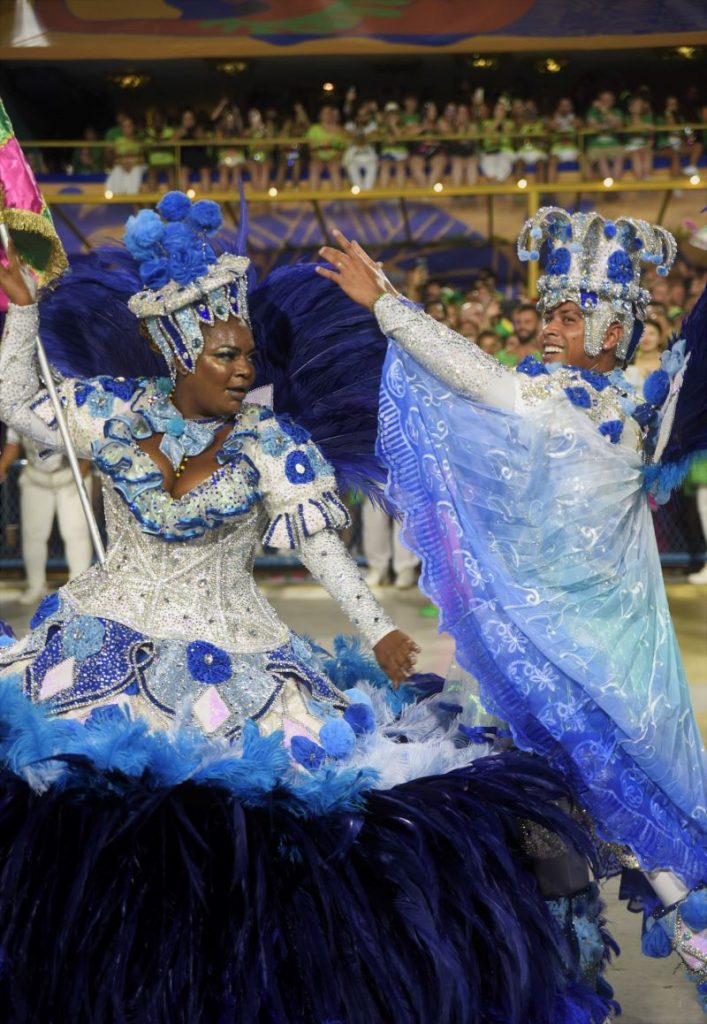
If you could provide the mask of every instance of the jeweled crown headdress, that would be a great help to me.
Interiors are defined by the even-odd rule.
[[[128,220],[124,237],[126,247],[139,264],[140,278],[146,287],[130,298],[128,305],[131,311],[144,322],[147,332],[166,360],[173,379],[178,365],[193,373],[204,343],[201,327],[237,315],[250,325],[247,299],[249,259],[243,254],[225,253],[218,257],[207,239],[221,228],[223,218],[219,204],[209,200],[192,201],[182,192],[175,191],[165,194],[155,210],[143,210]]]
[[[630,357],[640,336],[634,329],[636,320],[644,320],[650,295],[640,284],[641,263],[655,264],[659,275],[666,276],[676,256],[677,248],[674,237],[664,228],[633,218],[606,219],[596,213],[570,213],[558,207],[544,207],[526,222],[518,238],[518,254],[521,261],[538,260],[543,242],[549,247],[543,275],[538,280],[538,310],[542,313],[566,301],[576,302],[585,315],[585,350],[589,356],[599,356],[607,327],[616,321],[624,327],[623,336],[616,350],[617,359]]]

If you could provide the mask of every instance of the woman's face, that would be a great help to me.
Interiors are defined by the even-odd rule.
[[[203,327],[204,347],[197,361],[195,373],[181,373],[177,380],[175,391],[175,403],[184,416],[191,417],[216,417],[231,418],[239,412],[243,401],[255,378],[254,357],[255,349],[251,331],[240,318],[231,317],[227,322],[218,321],[211,327]]]
[[[262,118],[259,110],[255,109],[251,109],[248,113],[248,120],[251,127],[260,127],[262,123]]]
[[[501,102],[499,102],[494,105],[493,110],[493,116],[495,120],[504,120],[506,116],[506,110],[505,105]]]
[[[424,112],[425,119],[429,122],[436,121],[438,117],[438,112],[436,104],[432,102],[425,103]]]
[[[640,351],[645,354],[652,354],[660,351],[662,342],[660,330],[654,324],[645,324],[639,343]]]
[[[190,110],[185,110],[182,115],[182,126],[187,129],[195,127],[196,119],[194,113]]]

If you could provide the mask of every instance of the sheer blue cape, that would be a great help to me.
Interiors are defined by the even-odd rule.
[[[670,617],[638,453],[608,443],[588,417],[559,394],[522,415],[494,409],[453,393],[391,342],[381,385],[379,451],[389,471],[388,497],[404,514],[403,540],[422,558],[421,588],[441,608],[440,628],[454,636],[459,663],[478,678],[486,709],[508,721],[519,747],[538,752],[567,774],[579,799],[592,815],[602,838],[630,846],[646,869],[671,868],[690,884],[707,877],[707,814],[705,758]]]

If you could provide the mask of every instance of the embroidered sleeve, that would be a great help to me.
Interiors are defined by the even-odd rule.
[[[518,388],[514,376],[502,367],[494,357],[484,352],[475,344],[411,305],[389,294],[383,294],[375,304],[374,309],[381,331],[446,386],[460,394],[502,408],[516,408]]]
[[[372,647],[387,634],[396,628],[367,586],[358,567],[339,536],[328,529],[302,541],[299,550],[300,558],[313,577],[322,584],[339,605],[347,617]]]
[[[305,431],[286,417],[277,417],[264,411],[259,425],[257,449],[257,464],[268,521],[262,540],[264,545],[294,550],[301,546],[302,541],[323,530],[337,530],[349,525],[348,511],[337,496],[335,472]]]
[[[63,447],[53,407],[47,391],[39,376],[35,347],[38,325],[38,310],[36,305],[21,307],[9,305],[0,353],[0,417],[20,434],[31,438],[46,450],[57,450]],[[129,399],[134,382],[100,378],[88,381],[60,377],[56,382],[56,387],[66,419],[70,435],[79,456],[90,458],[92,440],[102,436],[104,422],[113,411],[115,401]]]

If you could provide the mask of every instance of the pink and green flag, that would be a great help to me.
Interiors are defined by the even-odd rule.
[[[14,133],[11,122],[0,98],[0,222],[6,224],[16,248],[20,260],[32,270],[41,284],[46,284],[62,274],[68,265],[67,257],[53,223],[51,215]],[[6,305],[5,297],[0,291],[0,309]]]

